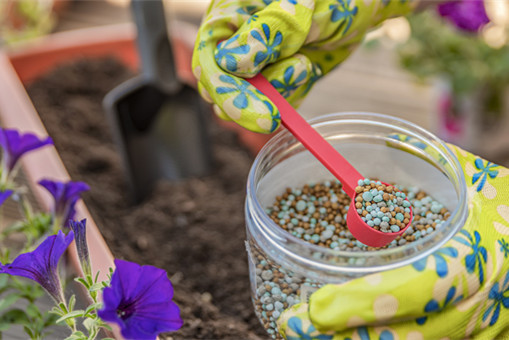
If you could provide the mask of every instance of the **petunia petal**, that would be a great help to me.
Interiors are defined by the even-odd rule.
[[[105,288],[103,295],[104,308],[97,314],[106,321],[115,322],[121,327],[122,336],[129,339],[154,339],[160,332],[176,330],[182,326],[179,307],[171,299],[173,295],[173,288],[164,270],[151,266],[141,266],[136,263],[115,259],[116,269],[112,277],[110,287]],[[124,313],[119,315],[119,311]]]
[[[60,230],[58,234],[49,236],[33,251],[19,255],[11,264],[7,264],[0,268],[0,273],[24,277],[38,282],[56,301],[61,302],[61,286],[57,271],[58,262],[65,251],[74,238],[73,232],[71,230],[67,236]]]
[[[180,316],[180,309],[173,301],[169,301],[161,304],[155,305],[149,310],[137,312],[136,315],[129,319],[129,322],[136,322],[141,329],[146,333],[154,332],[155,333],[174,331],[178,329],[182,326],[183,322]]]
[[[483,0],[461,0],[459,1],[450,1],[438,5],[437,9],[440,15],[455,24],[459,28],[471,32],[476,32],[482,27],[490,21],[485,10]]]
[[[14,190],[7,189],[5,190],[0,192],[0,206],[12,195],[13,191]]]
[[[9,171],[13,169],[20,157],[21,157],[26,153],[39,148],[53,143],[52,139],[48,137],[44,139],[40,139],[36,136],[34,134],[28,133],[21,134],[19,131],[11,129],[4,129],[0,128],[0,146],[4,149],[3,156]]]

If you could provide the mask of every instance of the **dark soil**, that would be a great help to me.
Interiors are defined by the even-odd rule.
[[[175,300],[181,308],[184,325],[182,329],[168,335],[176,339],[249,339],[266,338],[266,334],[254,314],[251,301],[247,259],[244,243],[246,237],[243,210],[247,174],[253,159],[249,153],[239,145],[235,134],[211,123],[211,131],[215,169],[211,175],[174,182],[161,181],[149,199],[137,206],[131,206],[127,200],[128,194],[120,161],[101,104],[106,93],[120,83],[134,75],[114,59],[83,60],[61,66],[29,86],[28,91],[61,157],[73,180],[87,182],[92,189],[83,198],[115,257],[143,264],[150,264],[167,270],[175,288]]]

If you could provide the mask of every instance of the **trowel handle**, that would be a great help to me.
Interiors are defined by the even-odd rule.
[[[174,58],[172,49],[167,30],[167,24],[164,12],[163,0],[131,0],[131,7],[137,30],[137,42],[142,68],[143,75],[152,81],[170,90],[178,87],[179,83],[176,74]]]

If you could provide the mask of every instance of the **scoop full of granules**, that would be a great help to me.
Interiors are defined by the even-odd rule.
[[[311,183],[298,188],[287,188],[284,193],[276,197],[275,202],[266,211],[273,221],[283,229],[295,236],[313,244],[337,250],[354,251],[369,251],[379,249],[367,246],[355,239],[349,231],[346,224],[346,218],[350,203],[350,197],[343,191],[341,183],[337,179],[330,181],[324,181],[320,183]],[[425,192],[413,187],[407,187],[392,184],[384,189],[389,191],[391,185],[394,198],[391,198],[392,205],[387,204],[389,197],[386,196],[386,206],[380,205],[380,212],[373,207],[373,203],[379,203],[384,201],[383,192],[379,201],[379,195],[378,182],[374,181],[375,188],[371,187],[372,181],[368,179],[370,190],[361,192],[371,194],[364,198],[362,202],[370,202],[357,210],[366,220],[366,224],[372,222],[374,228],[385,229],[392,232],[405,225],[405,220],[409,218],[409,203],[413,208],[413,218],[411,224],[403,235],[399,236],[384,248],[390,248],[400,246],[412,242],[432,233],[446,221],[450,214],[443,204],[435,200]],[[363,179],[363,186],[369,185]],[[377,189],[375,196],[371,189]]]
[[[376,230],[386,233],[396,233],[407,226],[411,218],[411,204],[406,198],[406,194],[397,190],[394,186],[385,184],[381,182],[368,179],[358,180],[358,185],[355,189],[356,194],[355,201],[355,207],[362,220],[369,226]]]

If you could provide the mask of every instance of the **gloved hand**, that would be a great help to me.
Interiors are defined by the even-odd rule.
[[[491,339],[509,339],[509,169],[494,164],[450,145],[463,167],[468,189],[469,215],[463,228],[441,248],[428,257],[407,266],[390,271],[374,274],[339,285],[326,285],[311,295],[309,304],[302,303],[284,312],[278,320],[279,329],[288,340],[307,339],[335,340],[340,339],[459,339],[468,338]]]
[[[211,4],[198,33],[192,63],[193,72],[198,80],[198,88],[203,97],[213,105],[216,114],[223,119],[232,120],[252,131],[266,133],[275,131],[280,123],[279,113],[270,100],[241,78],[252,77],[260,71],[292,105],[297,106],[309,91],[314,82],[348,57],[355,47],[363,38],[368,30],[389,17],[408,14],[418,1],[397,0],[214,0]]]

